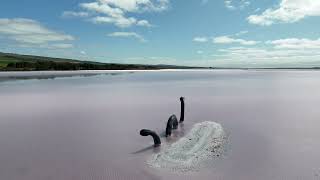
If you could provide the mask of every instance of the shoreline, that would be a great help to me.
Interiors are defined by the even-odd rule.
[[[57,78],[76,77],[85,77],[103,75],[118,75],[124,73],[150,72],[206,72],[239,71],[264,71],[262,72],[269,71],[319,71],[320,69],[301,68],[293,69],[294,68],[282,69],[258,68],[238,69],[234,68],[226,69],[228,68],[212,69],[203,69],[166,69],[144,70],[83,70],[61,71],[0,71],[0,82],[9,81],[21,80],[42,79],[53,79]]]

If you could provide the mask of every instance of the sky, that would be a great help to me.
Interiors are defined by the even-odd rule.
[[[320,66],[320,0],[53,0],[2,0],[0,8],[0,52],[7,52],[105,62],[138,64],[163,64],[224,67],[309,67]]]

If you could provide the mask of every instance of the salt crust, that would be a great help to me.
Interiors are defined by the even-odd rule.
[[[223,145],[225,141],[225,134],[223,129],[221,125],[214,122],[207,121],[205,122],[195,124],[191,130],[187,135],[160,152],[161,153],[154,154],[148,163],[151,167],[159,168],[163,168],[170,169],[176,171],[188,171],[197,170],[208,162],[220,156],[223,150]]]

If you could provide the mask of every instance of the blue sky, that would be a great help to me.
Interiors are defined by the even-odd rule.
[[[16,0],[3,0],[0,9],[0,51],[68,58],[106,62],[125,63],[164,64],[228,67],[307,67],[320,66],[320,0],[314,0],[160,0],[38,0],[20,1]]]

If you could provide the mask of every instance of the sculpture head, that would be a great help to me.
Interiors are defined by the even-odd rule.
[[[185,98],[184,97],[180,97],[181,107],[180,118],[180,122],[181,124],[184,120],[184,115],[185,111],[184,113],[185,109],[185,104],[184,100]]]
[[[172,115],[168,120],[166,128],[166,137],[171,136],[172,130],[177,129],[178,127],[178,121],[176,116],[174,115]]]
[[[159,136],[153,131],[147,129],[143,129],[140,131],[140,135],[143,136],[149,136],[149,135],[153,137],[154,142],[154,146],[158,146],[161,145],[161,141]]]

